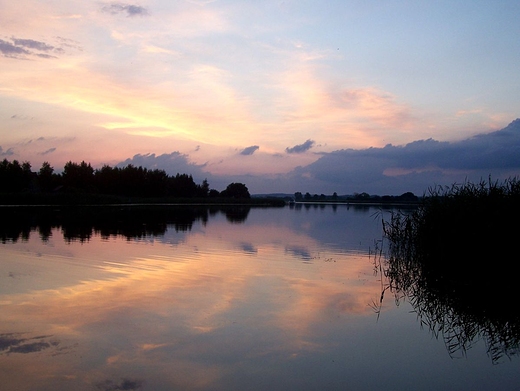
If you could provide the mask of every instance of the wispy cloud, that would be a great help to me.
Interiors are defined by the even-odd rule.
[[[244,149],[239,153],[242,155],[251,155],[255,153],[259,148],[259,146],[255,145],[248,147]]]
[[[44,156],[52,153],[56,151],[56,148],[54,147],[52,148],[51,148],[41,153],[42,156]]]
[[[139,380],[129,379],[123,379],[118,383],[111,380],[107,380],[96,384],[96,388],[102,391],[114,391],[121,390],[136,391],[142,388],[143,381]]]
[[[102,11],[115,15],[116,14],[126,14],[127,17],[142,16],[146,16],[150,14],[147,9],[141,6],[137,5],[122,3],[110,3],[102,7]]]
[[[30,39],[21,39],[13,38],[13,41],[15,45],[20,46],[31,49],[33,49],[41,51],[47,51],[45,52],[56,50],[56,48],[55,47],[44,42],[34,40]],[[58,49],[61,50],[63,49]]]
[[[2,147],[0,145],[0,157],[4,157],[11,156],[15,153],[14,152],[12,148],[8,148],[8,149],[4,151]]]
[[[313,147],[315,143],[316,142],[308,138],[308,140],[301,144],[293,146],[294,147],[287,147],[285,151],[290,154],[294,154],[303,153],[307,151]]]
[[[30,54],[30,52],[23,48],[15,45],[13,43],[2,40],[0,40],[0,53],[1,53],[6,57],[8,57],[17,58],[21,56]]]
[[[30,117],[26,115],[22,115],[16,114],[9,117],[13,120],[30,120],[34,119],[34,117]]]
[[[13,37],[10,41],[0,40],[0,52],[5,57],[20,59],[26,59],[32,56],[43,58],[58,58],[50,53],[59,54],[65,52],[62,48],[54,46],[44,42],[31,39],[22,39]]]

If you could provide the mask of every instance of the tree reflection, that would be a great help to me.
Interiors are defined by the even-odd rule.
[[[46,243],[52,235],[53,229],[60,229],[66,241],[88,242],[93,235],[99,235],[104,239],[120,236],[131,240],[164,235],[168,229],[173,229],[177,232],[186,232],[191,230],[195,222],[200,221],[204,226],[208,221],[210,216],[215,216],[220,213],[224,214],[229,222],[236,223],[242,223],[246,221],[250,208],[245,206],[186,206],[142,205],[126,206],[61,207],[55,207],[3,208],[0,223],[0,239],[1,243],[27,241],[32,231],[37,231],[42,241]]]
[[[245,222],[247,218],[250,211],[250,207],[248,206],[237,206],[235,207],[231,207],[227,208],[224,212],[226,216],[226,219],[231,223],[241,223]]]

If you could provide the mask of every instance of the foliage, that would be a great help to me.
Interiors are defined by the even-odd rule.
[[[31,166],[29,162],[23,162],[21,165],[16,159],[10,162],[5,158],[0,164],[0,192],[17,192],[27,190],[32,186],[33,174],[31,170]]]
[[[250,199],[251,197],[247,187],[244,184],[240,183],[230,183],[225,190],[219,194],[223,197],[241,199]]]
[[[112,197],[168,199],[218,198],[245,199],[250,199],[250,195],[246,185],[239,183],[231,183],[222,193],[210,188],[206,179],[200,184],[196,184],[191,175],[178,173],[174,176],[168,175],[164,170],[136,167],[130,164],[124,167],[113,167],[106,165],[99,169],[94,169],[91,164],[84,161],[77,163],[70,161],[66,163],[61,174],[56,174],[54,169],[48,162],[44,162],[38,172],[31,172],[31,166],[27,161],[21,164],[17,161],[10,162],[5,159],[0,164],[0,192],[5,203],[19,203],[24,199],[31,203],[31,198],[27,194],[38,195],[40,199],[53,202],[63,198],[56,195],[61,194],[71,194],[78,200],[87,199],[91,201],[103,203],[103,197],[108,200]]]

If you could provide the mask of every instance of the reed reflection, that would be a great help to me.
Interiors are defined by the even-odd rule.
[[[520,216],[519,200],[520,188],[515,180],[516,191],[499,188],[492,183],[488,187],[484,182],[476,186],[468,184],[450,191],[446,194],[433,194],[422,207],[410,214],[395,213],[389,222],[385,222],[385,235],[389,242],[388,251],[385,258],[381,252],[375,262],[382,274],[387,277],[387,283],[382,288],[381,301],[386,291],[393,292],[397,301],[407,298],[413,306],[423,326],[427,327],[435,336],[443,339],[451,356],[464,355],[478,340],[485,340],[487,352],[493,363],[498,363],[505,357],[520,355],[520,315],[517,310],[517,275],[511,270],[512,262],[517,256],[517,251],[511,245],[518,234],[518,228],[510,223],[511,218]]]

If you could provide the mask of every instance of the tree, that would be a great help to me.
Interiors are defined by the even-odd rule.
[[[16,159],[11,162],[4,158],[0,165],[0,191],[5,192],[17,192],[27,190],[29,189],[33,178],[33,174],[31,170],[31,166],[29,162],[24,162],[21,164]]]
[[[170,194],[174,197],[179,197],[188,198],[195,197],[198,191],[198,187],[195,183],[193,179],[192,175],[184,174],[178,174],[174,177],[170,178]]]
[[[85,191],[91,191],[92,189],[94,177],[94,170],[89,163],[87,164],[84,160],[79,164],[70,161],[65,164],[63,174],[63,178],[64,184],[68,187],[73,189],[77,189]]]
[[[220,192],[219,191],[215,189],[210,189],[212,190],[209,190],[208,196],[211,198],[216,198],[220,196]]]
[[[240,183],[230,183],[224,191],[222,191],[220,195],[223,197],[241,199],[247,199],[251,198],[250,194],[247,187],[244,184]]]
[[[402,201],[406,201],[410,202],[413,201],[417,201],[418,199],[418,197],[414,195],[415,194],[411,192],[407,192],[398,197]]]
[[[55,176],[54,173],[54,168],[48,163],[50,162],[44,161],[38,173],[38,183],[41,191],[47,192],[52,190],[53,188]]]
[[[209,186],[207,179],[204,179],[201,185],[199,185],[199,196],[204,198],[208,196],[210,191]]]

